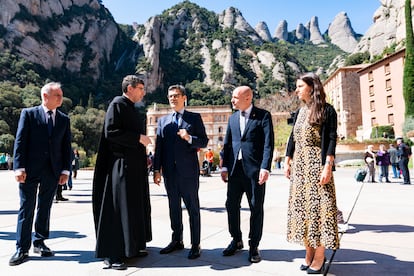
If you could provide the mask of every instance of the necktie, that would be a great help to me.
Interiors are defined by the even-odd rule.
[[[246,115],[247,115],[245,111],[242,111],[241,114],[240,129],[241,135],[243,135],[246,125]]]
[[[48,113],[48,133],[50,137],[52,135],[53,127],[53,121],[52,116],[53,112],[50,110],[46,113]]]
[[[240,128],[241,136],[243,135],[246,125],[246,115],[247,115],[245,111],[242,111],[241,113],[240,124]],[[241,160],[242,158],[242,152],[241,147],[238,154],[238,158],[236,159]]]
[[[178,129],[180,116],[181,114],[178,112],[175,112],[174,115],[174,123],[177,127]]]

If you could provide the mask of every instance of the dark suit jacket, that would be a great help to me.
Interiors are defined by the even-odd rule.
[[[254,179],[258,179],[260,169],[265,169],[270,171],[271,167],[274,145],[274,134],[271,114],[267,111],[253,106],[252,110],[248,119],[243,135],[240,134],[240,110],[230,116],[224,143],[223,166],[227,168],[231,176],[234,170],[240,148],[242,151],[242,158],[244,171],[247,177]]]
[[[187,130],[192,137],[192,145],[180,138],[177,134],[177,130],[173,123],[173,118],[172,114],[166,115],[159,119],[158,123],[156,145],[154,157],[154,170],[162,170],[163,175],[168,178],[171,174],[174,167],[185,177],[199,177],[199,170],[198,153],[199,149],[207,146],[208,140],[203,122],[200,114],[187,111],[184,111],[179,128]]]
[[[35,107],[27,108],[22,110],[16,136],[14,151],[14,169],[24,168],[27,174],[33,176],[38,176],[42,173],[44,166],[49,166],[51,162],[52,169],[57,179],[63,170],[70,171],[71,165],[71,142],[70,121],[67,115],[58,110],[56,111],[55,120],[52,136],[49,139],[47,123],[44,111],[40,105]]]
[[[321,127],[321,138],[322,160],[322,165],[324,165],[326,160],[326,156],[331,155],[335,156],[337,136],[337,114],[333,106],[329,104],[325,104],[325,119]],[[295,149],[295,145],[293,131],[293,127],[291,134],[289,138],[286,150],[286,156],[293,158],[294,153]],[[296,121],[299,110],[294,114],[294,124]],[[335,170],[335,167],[332,168]]]

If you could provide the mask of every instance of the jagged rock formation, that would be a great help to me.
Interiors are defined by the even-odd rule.
[[[381,5],[375,12],[373,16],[373,23],[361,39],[355,48],[354,53],[368,51],[371,56],[381,54],[384,49],[396,43],[397,49],[401,47],[405,37],[405,29],[404,0],[381,0]],[[414,1],[410,1],[413,8],[414,6]],[[413,18],[413,23],[414,21],[414,15]]]
[[[206,84],[223,88],[237,84],[236,76],[240,67],[236,59],[241,55],[248,57],[248,68],[243,69],[253,71],[259,78],[264,75],[264,69],[271,71],[275,65],[276,56],[272,53],[264,51],[255,52],[245,46],[251,43],[258,45],[273,41],[267,26],[264,22],[259,23],[255,30],[245,20],[238,9],[230,7],[220,14],[209,13],[210,19],[216,18],[218,25],[218,29],[211,29],[204,18],[199,15],[199,6],[187,3],[183,5],[177,5],[165,12],[159,16],[155,16],[146,22],[143,30],[138,30],[134,38],[142,47],[145,60],[151,65],[149,70],[143,71],[147,77],[146,85],[147,91],[154,91],[157,87],[162,87],[167,68],[163,68],[160,61],[160,56],[166,51],[173,48],[178,50],[197,44],[201,46],[197,49],[191,48],[194,56],[201,55],[202,81]],[[230,29],[237,33],[233,36],[223,36],[219,39],[209,40],[213,33],[225,33]],[[217,79],[217,74],[212,73],[213,68],[220,68],[221,77]],[[188,33],[197,33],[197,38],[189,39]],[[278,79],[286,79],[286,76],[278,76]],[[182,36],[176,36],[179,32]]]
[[[309,39],[309,32],[302,23],[299,23],[296,29],[295,34],[295,35],[298,40],[302,40]]]
[[[265,22],[260,22],[254,29],[249,25],[237,8],[229,7],[220,14],[216,14],[186,0],[165,11],[160,15],[153,16],[143,25],[134,24],[135,35],[133,39],[136,44],[121,39],[122,33],[110,14],[98,0],[68,0],[46,1],[2,0],[0,18],[0,50],[9,49],[14,53],[48,70],[60,69],[64,72],[72,72],[79,75],[88,74],[97,79],[104,79],[106,74],[113,72],[107,68],[122,69],[124,62],[133,62],[139,73],[146,74],[146,90],[150,93],[177,79],[176,75],[181,75],[179,81],[188,81],[197,80],[211,86],[220,87],[231,87],[241,82],[250,83],[266,81],[273,85],[289,85],[293,73],[305,70],[305,66],[288,52],[279,48],[279,41],[290,43],[302,43],[309,41],[318,47],[330,47],[333,43],[346,52],[352,52],[357,40],[349,19],[344,12],[338,14],[324,34],[328,37],[326,42],[319,28],[317,16],[312,17],[306,25],[300,23],[294,30],[289,32],[286,20],[281,20],[272,37]],[[376,53],[395,41],[400,41],[405,37],[403,7],[403,0],[382,0],[381,7],[374,15],[374,24],[356,47],[357,51],[368,50],[372,53]],[[311,69],[326,72],[327,68],[312,64]]]
[[[309,22],[307,24],[307,28],[309,31],[309,35],[310,33],[309,39],[312,43],[317,45],[318,44],[324,43],[325,41],[321,34],[319,27],[318,20],[317,16],[313,16]]]
[[[341,12],[334,18],[333,22],[329,25],[327,33],[330,38],[332,43],[336,45],[346,52],[352,53],[358,43],[356,39],[356,34],[352,28],[350,20],[345,12]]]
[[[237,8],[231,7],[227,8],[224,12],[219,15],[219,19],[220,25],[224,27],[224,29],[227,28],[233,28],[238,31],[240,32],[240,34],[246,35],[252,39],[255,43],[261,42],[261,38],[251,26],[244,18],[241,13]]]
[[[263,41],[271,42],[273,40],[270,33],[269,29],[266,23],[262,21],[256,25],[255,30],[256,32]]]
[[[33,63],[39,64],[48,71],[54,68],[75,73],[83,72],[95,79],[100,78],[105,70],[105,64],[111,64],[111,55],[118,36],[118,27],[109,12],[96,0],[65,0],[49,1],[1,0],[0,24],[1,34],[0,43],[0,50],[12,49],[14,53]]]
[[[287,41],[288,39],[288,24],[286,20],[282,20],[278,25],[276,28],[274,35],[275,38],[279,40]]]

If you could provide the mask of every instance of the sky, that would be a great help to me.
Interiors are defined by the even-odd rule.
[[[240,0],[236,1],[228,0],[191,0],[191,2],[216,13],[221,13],[229,7],[234,7],[238,9],[250,25],[254,28],[260,21],[264,21],[267,25],[272,36],[281,20],[286,20],[288,24],[288,31],[295,30],[299,23],[305,24],[310,21],[312,16],[317,16],[321,33],[324,33],[337,14],[341,12],[346,12],[351,22],[352,27],[356,33],[364,34],[373,22],[372,18],[374,13],[381,5],[380,0]],[[107,9],[111,12],[117,23],[132,25],[133,21],[139,24],[143,24],[152,16],[161,14],[165,10],[183,1],[180,0],[104,0],[102,2]]]

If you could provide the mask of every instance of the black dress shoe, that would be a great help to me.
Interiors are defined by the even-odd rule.
[[[10,266],[15,266],[20,264],[24,262],[28,257],[28,252],[24,252],[19,250],[17,250],[14,255],[10,258],[9,263]]]
[[[41,254],[42,257],[49,257],[54,255],[54,252],[49,248],[45,245],[43,241],[39,241],[41,242],[34,242],[33,247],[34,245],[34,250],[33,248],[34,253]]]
[[[188,259],[195,259],[199,257],[200,257],[201,253],[201,250],[199,245],[193,245],[190,250],[190,251],[188,255]]]
[[[261,261],[261,257],[259,251],[257,247],[250,247],[249,252],[249,261],[252,263],[257,263]]]
[[[139,250],[136,256],[137,257],[144,257],[148,256],[148,251],[145,249],[141,249],[143,250]]]
[[[323,261],[322,265],[319,270],[315,270],[310,268],[310,266],[308,267],[306,271],[307,271],[307,274],[323,274],[325,269],[325,266],[326,258],[324,258],[324,263]]]
[[[68,199],[63,197],[60,197],[56,198],[56,201],[68,201]]]
[[[168,246],[160,250],[160,254],[168,254],[174,251],[178,250],[182,250],[184,247],[183,241],[171,241],[168,245]]]
[[[107,258],[104,260],[104,264],[107,266],[103,268],[106,269],[110,269],[121,270],[125,270],[127,269],[127,265],[121,260],[123,259],[117,258]]]
[[[323,274],[324,272],[324,263],[319,270],[315,270],[310,268],[310,267],[306,270],[307,272],[307,274]]]
[[[243,243],[242,241],[238,241],[232,240],[232,241],[229,245],[224,251],[223,249],[223,256],[231,256],[235,254],[237,250],[241,250],[243,247]]]
[[[302,271],[306,271],[309,267],[309,265],[302,264],[300,267],[301,272]]]

